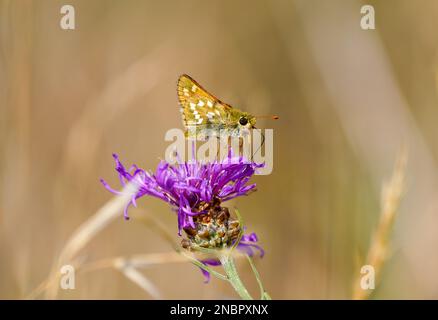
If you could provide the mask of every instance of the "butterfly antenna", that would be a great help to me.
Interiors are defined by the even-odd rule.
[[[278,120],[279,118],[279,116],[275,115],[261,115],[257,116],[254,116],[258,119],[265,119]]]
[[[265,119],[278,120],[279,118],[279,116],[275,115],[260,115],[258,116],[254,116],[258,119]],[[260,149],[264,144],[265,140],[265,136],[262,131],[261,133],[262,137],[262,142],[260,146],[258,148],[253,154],[251,158],[251,162],[253,160],[254,156]],[[253,129],[257,129],[257,128],[253,126]]]
[[[261,148],[264,144],[265,140],[265,136],[261,130],[260,132],[262,136],[262,142],[256,151],[252,154],[251,161],[253,161],[254,156]],[[254,127],[253,127],[253,129],[258,129]]]

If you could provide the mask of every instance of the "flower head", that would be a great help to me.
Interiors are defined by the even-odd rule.
[[[255,233],[241,235],[242,227],[237,219],[231,218],[228,208],[222,206],[222,202],[241,196],[246,195],[255,190],[256,184],[247,184],[255,171],[263,165],[245,162],[242,158],[232,157],[230,152],[225,160],[206,163],[195,162],[191,163],[183,163],[172,165],[164,161],[159,164],[155,173],[148,172],[134,165],[128,171],[123,165],[116,154],[113,155],[122,187],[130,182],[135,184],[138,190],[125,208],[124,213],[125,218],[128,219],[128,209],[131,204],[136,206],[136,199],[147,195],[161,199],[170,204],[173,210],[177,212],[179,236],[183,228],[187,238],[182,240],[182,246],[187,249],[197,250],[197,248],[220,249],[229,248],[238,242],[237,249],[250,256],[254,255],[257,250],[263,258],[264,250],[257,244],[258,240]],[[201,261],[211,266],[221,265],[218,259],[208,259]],[[122,193],[111,188],[105,181],[101,179],[104,187],[116,195]],[[207,283],[211,275],[206,271],[202,270]]]
[[[177,213],[178,219],[178,229],[180,234],[182,228],[195,227],[193,217],[207,212],[206,207],[214,201],[221,203],[234,198],[248,194],[255,189],[256,184],[248,184],[250,178],[261,165],[245,161],[241,158],[233,157],[230,153],[225,160],[206,163],[197,162],[191,163],[183,163],[172,165],[164,161],[159,164],[155,173],[148,172],[134,165],[128,170],[123,165],[116,154],[113,154],[122,187],[128,182],[133,182],[139,186],[138,192],[133,197],[124,210],[124,217],[128,219],[128,208],[131,204],[136,206],[136,199],[148,195],[161,199],[170,204]],[[110,191],[116,194],[121,193],[113,189],[103,180],[100,181]]]

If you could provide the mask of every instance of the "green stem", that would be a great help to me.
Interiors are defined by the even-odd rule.
[[[271,300],[271,298],[264,288],[259,274],[252,259],[249,255],[246,255],[247,258],[249,262],[253,272],[255,276],[260,289],[261,298],[259,299],[264,300]]]
[[[239,276],[235,265],[234,260],[231,255],[226,254],[224,255],[220,255],[219,257],[222,265],[228,277],[228,280],[239,295],[242,299],[247,300],[253,300],[247,289],[246,289]]]

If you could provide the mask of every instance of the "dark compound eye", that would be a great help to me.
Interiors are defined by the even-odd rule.
[[[248,123],[248,119],[245,117],[241,117],[239,120],[240,125],[244,126]]]

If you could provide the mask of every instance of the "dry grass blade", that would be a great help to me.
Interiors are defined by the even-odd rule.
[[[90,218],[76,229],[62,250],[52,272],[48,282],[47,298],[52,299],[56,297],[58,290],[58,285],[57,281],[59,277],[59,268],[63,265],[67,263],[71,264],[76,254],[80,252],[85,246],[91,240],[112,221],[116,218],[119,217],[122,210],[132,198],[133,194],[137,193],[138,187],[131,183],[126,185],[121,195],[115,197],[107,203]]]
[[[59,259],[61,262],[69,260],[77,253],[98,233],[102,230],[112,221],[116,218],[119,217],[122,210],[132,198],[139,188],[133,184],[128,184],[123,191],[122,196],[117,196],[106,204],[76,230],[70,238],[63,250]]]
[[[403,148],[398,157],[391,180],[382,187],[381,211],[380,220],[376,230],[372,238],[372,242],[367,255],[366,264],[371,266],[374,268],[376,283],[379,279],[384,263],[388,256],[390,235],[397,213],[403,193],[405,175],[405,171],[407,160],[407,152]],[[372,290],[365,290],[361,288],[361,276],[359,276],[354,283],[353,292],[353,299],[361,300],[369,298]]]
[[[150,266],[163,264],[170,263],[177,263],[186,262],[189,260],[176,252],[168,252],[164,253],[138,254],[127,257],[123,256],[104,259],[84,264],[80,267],[79,272],[84,273],[91,272],[107,268],[117,267],[119,265],[123,263],[128,264],[136,268],[145,268]]]
[[[124,274],[124,276],[131,280],[132,282],[136,284],[142,289],[146,292],[150,294],[154,299],[160,299],[161,295],[157,287],[146,277],[132,265],[128,261],[124,260],[118,260],[114,267]]]
[[[141,288],[145,289],[144,281],[136,282],[137,278],[132,276],[133,272],[131,270],[126,274],[124,267],[128,266],[132,268],[138,269],[156,265],[172,263],[183,263],[190,261],[190,260],[177,252],[169,252],[165,253],[138,254],[127,257],[123,256],[108,258],[87,263],[77,266],[77,274],[83,274],[109,268],[114,268],[120,271],[132,281],[138,284]],[[49,289],[50,281],[55,281],[52,279],[48,279],[40,284],[26,299],[35,299]],[[152,297],[157,298],[158,290],[154,289],[155,290],[146,290]]]

